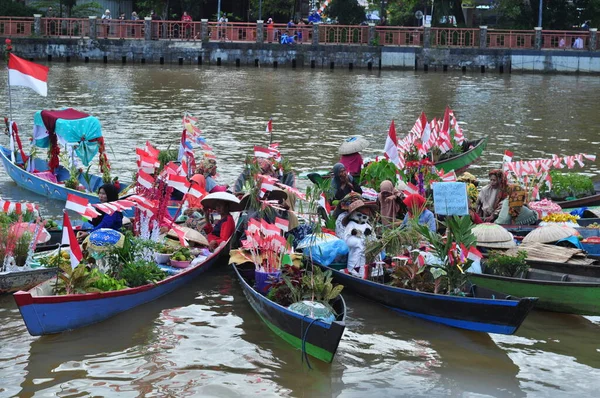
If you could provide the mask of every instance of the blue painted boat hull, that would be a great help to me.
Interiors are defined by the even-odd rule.
[[[61,184],[57,184],[39,177],[25,170],[9,160],[10,152],[7,148],[0,146],[0,159],[7,173],[18,186],[36,194],[56,200],[66,201],[68,194],[73,194],[85,198],[92,204],[99,203],[99,199],[97,194],[88,192],[84,192],[68,188]],[[171,217],[174,217],[177,211],[177,207],[171,206],[168,209]],[[133,217],[134,213],[132,209],[122,212],[127,217]],[[94,180],[92,191],[98,186],[97,176],[94,176]],[[87,188],[87,182],[79,180]],[[40,162],[41,166],[45,163]]]
[[[387,307],[399,313],[454,327],[480,332],[504,334],[514,334],[534,306],[538,298],[517,298],[480,288],[474,287],[475,297],[463,297],[429,293],[400,288],[359,278],[331,268],[319,265],[324,270],[331,270],[335,280],[347,289]]]
[[[36,296],[31,293],[36,289],[16,292],[13,296],[18,306],[23,319],[30,334],[34,336],[53,334],[84,327],[102,321],[120,313],[154,300],[175,290],[209,269],[224,255],[228,254],[228,245],[224,245],[203,262],[192,268],[187,269],[155,284],[150,284],[139,287],[116,291],[59,296]]]

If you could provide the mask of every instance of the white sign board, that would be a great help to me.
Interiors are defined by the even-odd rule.
[[[431,25],[432,17],[431,15],[426,15],[425,18],[425,24],[427,25]]]
[[[467,188],[466,184],[461,182],[437,182],[433,184],[434,212],[440,215],[456,215],[463,216],[469,214]]]

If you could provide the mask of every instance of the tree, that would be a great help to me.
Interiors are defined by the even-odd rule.
[[[35,14],[41,12],[35,7],[27,6],[22,3],[10,1],[0,1],[0,15],[6,16],[10,16],[31,17]]]
[[[365,8],[358,4],[357,0],[333,0],[325,10],[326,15],[331,18],[337,18],[338,22],[343,25],[357,25],[365,21]]]
[[[273,18],[274,22],[279,23],[285,23],[294,17],[295,4],[296,0],[262,0],[262,18],[265,22],[269,18]],[[258,20],[259,14],[259,0],[251,0],[250,2],[253,16]]]

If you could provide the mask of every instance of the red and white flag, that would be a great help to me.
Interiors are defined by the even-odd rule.
[[[272,157],[272,153],[270,149],[258,146],[254,146],[254,156],[258,158],[267,158],[267,159]]]
[[[331,212],[331,206],[322,192],[317,203],[322,207],[324,208],[328,216]]]
[[[10,52],[8,65],[9,73],[9,80],[10,86],[20,86],[29,87],[39,94],[45,97],[47,96],[47,84],[49,68],[45,66],[31,62],[16,56]]]
[[[289,221],[278,217],[276,217],[275,220],[275,225],[279,228],[285,232],[288,232],[289,225]]]
[[[190,187],[190,185],[186,177],[172,174],[168,175],[167,185],[183,193],[187,193]]]
[[[506,163],[512,162],[513,154],[514,153],[508,150],[505,150],[503,158],[503,162]]]
[[[276,225],[268,223],[263,219],[261,221],[261,231],[264,236],[266,236],[279,235],[281,231],[279,227]]]
[[[442,182],[455,182],[457,181],[457,177],[455,172],[453,171],[446,173],[442,170],[438,172],[438,175],[442,178]]]
[[[266,133],[272,133],[272,128],[273,130],[272,123],[272,118],[270,118],[266,126]]]
[[[396,133],[394,120],[392,120],[389,129],[388,135],[385,144],[384,150],[386,158],[390,160],[393,164],[397,166],[400,162],[398,151],[398,143]]]
[[[468,252],[467,258],[472,260],[473,261],[477,261],[482,259],[484,257],[483,256],[475,246],[471,246],[469,249],[469,254]]]
[[[198,199],[199,199],[205,195],[206,193],[201,190],[199,185],[196,183],[192,183],[188,192],[190,195]]]
[[[83,257],[82,253],[71,224],[70,220],[66,211],[64,211],[63,220],[63,230],[61,244],[64,245],[69,245],[70,249],[70,260],[72,268],[75,268],[82,261]]]
[[[94,218],[101,215],[93,209],[89,204],[89,201],[86,199],[73,194],[68,194],[66,203],[65,208],[76,212],[81,215],[90,218]]]
[[[138,171],[138,176],[137,181],[139,184],[145,188],[150,189],[154,186],[155,180],[151,175],[141,170]]]
[[[152,146],[152,145],[148,140],[146,143],[145,150],[150,156],[156,159],[158,159],[158,158],[160,151]]]
[[[411,194],[419,194],[418,186],[417,188],[415,185],[410,182],[406,182],[406,186],[408,186],[403,190]]]

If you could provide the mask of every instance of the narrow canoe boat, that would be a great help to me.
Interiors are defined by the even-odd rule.
[[[56,276],[59,268],[39,268],[28,271],[23,271],[0,273],[0,294],[12,293],[17,291],[30,289],[35,286]]]
[[[248,276],[244,277],[236,264],[232,264],[235,273],[240,282],[245,296],[252,307],[271,330],[295,348],[302,349],[303,344],[307,354],[328,363],[332,362],[345,329],[346,305],[341,295],[332,305],[338,315],[336,320],[330,324],[296,313],[270,300],[265,296],[256,291],[252,286],[254,282]]]
[[[549,311],[587,315],[600,315],[600,277],[581,276],[570,273],[555,272],[531,268],[523,278],[506,277],[483,274],[471,274],[470,279],[473,284],[490,289],[497,289],[509,294],[520,295],[531,295],[540,298],[535,307]],[[600,272],[596,271],[596,275],[600,276]],[[575,268],[581,266],[570,266]]]
[[[7,173],[18,186],[34,193],[56,200],[66,201],[68,194],[73,194],[86,199],[92,204],[100,203],[97,193],[96,193],[103,183],[101,177],[94,175],[89,175],[89,184],[86,180],[83,174],[79,176],[79,183],[86,188],[86,192],[68,188],[63,184],[52,182],[26,170],[21,167],[20,156],[16,159],[16,164],[10,161],[10,151],[7,147],[0,146],[0,159]],[[47,162],[41,159],[35,158],[34,162],[36,170],[48,170]],[[59,178],[59,182],[69,179],[69,171],[62,167],[58,172]],[[168,206],[170,216],[174,216],[178,208],[177,206]],[[133,216],[133,212],[126,210],[123,214],[129,217]],[[120,192],[124,192],[127,187],[122,183]]]
[[[456,156],[436,162],[435,165],[438,170],[443,170],[446,172],[454,171],[458,174],[464,171],[478,158],[479,158],[485,149],[487,144],[487,138],[483,138],[474,142],[473,147],[466,151]],[[315,183],[317,183],[325,179],[331,178],[330,170],[324,171],[304,172],[298,176],[302,179],[308,179]]]
[[[356,277],[326,266],[318,265],[324,270],[331,270],[336,281],[359,295],[385,306],[399,313],[432,321],[454,327],[481,332],[505,334],[514,334],[538,300],[534,297],[518,298],[479,287],[473,288],[473,297],[464,297],[421,292],[391,286]]]
[[[212,267],[221,257],[229,253],[229,244],[223,245],[203,261],[192,267],[187,268],[178,273],[158,282],[123,290],[94,293],[66,295],[51,295],[52,287],[54,280],[50,280],[39,285],[28,291],[19,291],[13,295],[30,335],[37,336],[58,333],[83,327],[102,321],[115,315],[156,299],[178,288]]]

